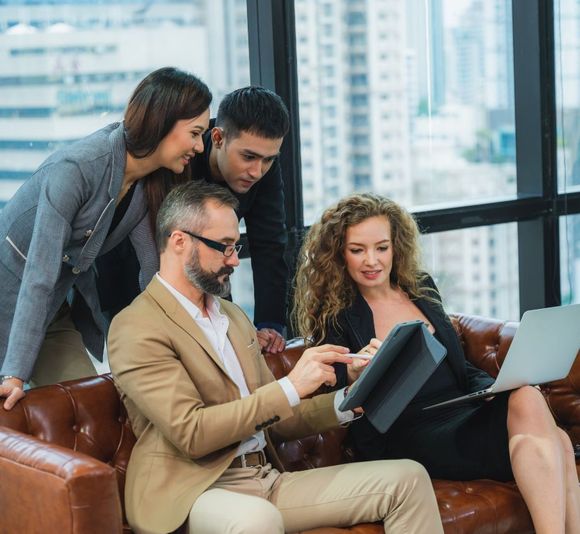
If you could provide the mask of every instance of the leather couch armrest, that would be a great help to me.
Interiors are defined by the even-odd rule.
[[[0,503],[2,532],[37,532],[61,534],[102,533],[122,533],[122,515],[115,470],[106,464],[79,452],[45,442],[23,433],[0,426]]]

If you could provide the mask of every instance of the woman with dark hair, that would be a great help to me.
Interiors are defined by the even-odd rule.
[[[297,330],[313,344],[330,343],[373,354],[380,343],[397,323],[417,319],[424,321],[432,333],[447,348],[447,357],[387,432],[381,435],[364,416],[349,427],[349,438],[359,458],[368,460],[410,458],[423,464],[433,478],[464,480],[487,478],[503,481],[515,479],[529,510],[537,533],[580,532],[580,495],[573,451],[569,437],[557,427],[541,392],[530,386],[500,394],[487,402],[459,404],[424,412],[423,407],[489,386],[493,378],[466,361],[459,339],[443,307],[439,293],[432,279],[420,268],[419,232],[413,217],[395,202],[375,194],[355,194],[345,198],[324,212],[320,221],[310,228],[299,258],[293,315]],[[357,379],[368,360],[355,359],[351,365],[336,364],[337,388],[343,387]]]
[[[97,358],[102,358],[106,325],[100,310],[95,280],[95,260],[129,236],[136,250],[141,268],[140,282],[143,287],[157,270],[158,260],[151,223],[162,198],[172,184],[189,180],[189,160],[203,151],[202,135],[208,127],[211,94],[207,86],[194,75],[169,67],[156,70],[142,80],[130,98],[123,121],[111,124],[51,155],[20,188],[0,213],[0,278],[3,284],[0,296],[0,348],[1,376],[0,397],[5,397],[4,408],[9,410],[24,395],[23,388],[25,381],[35,386],[96,374],[85,347]]]

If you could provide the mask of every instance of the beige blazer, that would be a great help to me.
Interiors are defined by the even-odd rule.
[[[298,438],[331,428],[338,424],[333,405],[334,393],[303,401],[296,408],[291,408],[283,391],[270,372],[260,351],[255,328],[244,313],[235,304],[219,299],[221,311],[229,317],[228,336],[239,359],[251,396],[241,399],[237,386],[227,374],[220,359],[193,319],[162,284],[155,277],[143,293],[127,308],[115,317],[109,332],[108,349],[110,366],[128,412],[137,440],[128,465],[125,493],[126,514],[130,524],[137,533],[161,533],[173,531],[185,521],[195,500],[227,469],[234,457],[239,443],[261,429],[266,429],[269,460],[279,464],[269,438],[274,434],[281,439]]]

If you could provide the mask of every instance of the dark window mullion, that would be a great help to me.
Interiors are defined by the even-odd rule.
[[[518,221],[519,278],[520,304],[521,313],[529,309],[560,304],[560,281],[559,232],[557,215],[556,115],[555,111],[553,5],[553,0],[513,0],[512,8],[513,24],[515,112],[516,141],[517,183],[518,195],[533,195],[542,199],[544,208],[536,220]]]
[[[285,0],[268,1],[263,0],[247,0],[250,69],[251,83],[268,88],[276,92],[286,103],[290,116],[290,130],[282,146],[280,160],[283,173],[288,244],[286,254],[289,271],[289,278],[293,280],[298,250],[303,236],[304,226],[300,147],[299,113],[294,1]],[[287,334],[292,335],[291,328]]]

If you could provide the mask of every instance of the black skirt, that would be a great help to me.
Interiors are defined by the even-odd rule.
[[[382,435],[377,433],[365,417],[352,424],[350,436],[358,457],[362,459],[390,459],[409,458],[423,464],[432,478],[455,480],[491,479],[499,481],[513,480],[508,445],[507,418],[509,392],[499,394],[490,400],[479,400],[436,409],[425,412],[400,417],[386,434]]]

